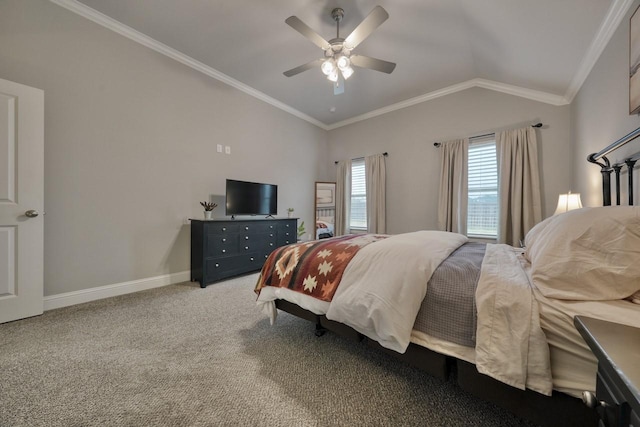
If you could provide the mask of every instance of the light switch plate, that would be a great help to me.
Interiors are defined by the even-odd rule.
[[[227,154],[231,154],[231,150],[230,146],[225,146],[225,153]]]

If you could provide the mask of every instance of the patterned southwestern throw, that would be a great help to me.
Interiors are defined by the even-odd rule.
[[[362,247],[388,237],[384,235],[366,234],[362,235],[348,235],[339,237],[289,245],[276,249],[270,254],[263,267],[254,291],[259,294],[261,289],[266,286],[284,287],[329,302],[331,301],[348,263]]]

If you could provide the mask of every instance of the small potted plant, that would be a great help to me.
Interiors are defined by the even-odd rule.
[[[288,218],[292,218],[293,216],[294,208],[287,208],[288,216]]]
[[[306,231],[304,224],[304,221],[302,221],[298,227],[297,230],[297,235],[298,241],[301,241]]]
[[[217,207],[217,204],[212,202],[208,202],[204,201],[205,202],[200,202],[201,206],[203,206],[205,210],[204,211],[204,216],[206,220],[211,219],[212,219],[212,214],[213,210]]]

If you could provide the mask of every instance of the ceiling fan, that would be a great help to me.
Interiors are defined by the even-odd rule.
[[[333,84],[334,88],[334,94],[344,93],[344,80],[348,79],[354,72],[352,66],[370,69],[390,74],[397,64],[366,56],[352,54],[352,51],[389,17],[388,13],[380,6],[376,6],[358,26],[345,38],[340,37],[339,29],[340,23],[344,16],[344,10],[340,8],[333,8],[331,15],[337,26],[336,38],[327,41],[297,17],[293,16],[286,19],[286,23],[319,47],[324,50],[324,57],[307,63],[284,72],[284,76],[291,77],[309,69],[319,66],[322,71]]]

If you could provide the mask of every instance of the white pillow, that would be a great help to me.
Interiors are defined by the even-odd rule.
[[[611,207],[585,208],[550,217],[534,227],[525,237],[526,257],[531,263],[532,277],[535,285],[546,297],[567,300],[615,300],[627,298],[640,290],[640,207],[628,206],[609,206]]]

